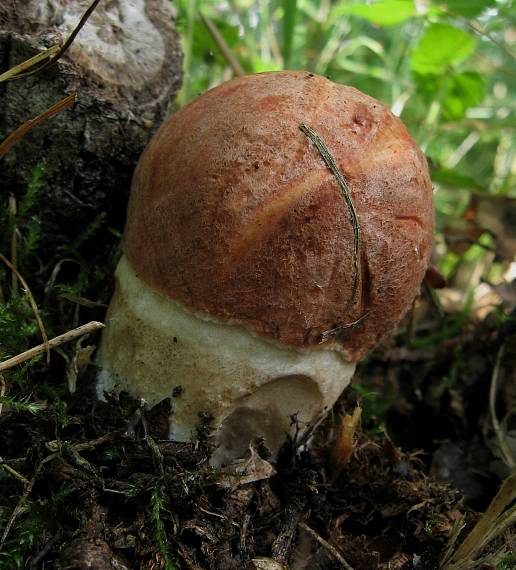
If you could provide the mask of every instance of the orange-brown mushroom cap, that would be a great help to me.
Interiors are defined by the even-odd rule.
[[[158,292],[193,309],[235,323],[287,345],[301,347],[319,344],[322,333],[339,325],[365,318],[330,341],[340,347],[352,361],[360,358],[401,320],[416,296],[425,273],[432,248],[434,225],[432,191],[426,160],[401,121],[382,104],[357,90],[305,72],[277,72],[240,77],[209,91],[175,113],[156,134],[141,157],[134,178],[124,239],[124,251],[139,277]],[[310,126],[323,140],[347,182],[360,222],[360,271],[357,296],[350,302],[354,276],[354,235],[349,211],[336,179],[311,141],[298,129],[301,122]]]

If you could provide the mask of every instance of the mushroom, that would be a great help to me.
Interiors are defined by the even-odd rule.
[[[153,405],[166,398],[173,398],[169,437],[181,441],[191,440],[202,416],[211,418],[210,429],[218,446],[211,460],[220,465],[243,454],[254,437],[261,437],[274,455],[294,426],[302,430],[332,406],[351,379],[357,361],[397,326],[412,304],[427,269],[433,242],[434,221],[432,193],[426,160],[399,119],[381,103],[355,89],[306,72],[272,72],[236,78],[205,93],[175,113],[156,134],[141,157],[134,176],[123,243],[124,254],[116,271],[116,286],[99,352],[99,392],[123,389]]]

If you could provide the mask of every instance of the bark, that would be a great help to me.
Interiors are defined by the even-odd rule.
[[[49,255],[55,246],[72,241],[102,212],[106,212],[106,224],[118,230],[122,229],[133,168],[146,143],[164,118],[168,106],[181,84],[181,54],[174,26],[174,13],[168,0],[102,0],[65,56],[50,69],[31,77],[0,84],[0,132],[3,137],[69,93],[76,92],[79,98],[76,105],[36,128],[12,148],[0,165],[0,204],[4,209],[9,192],[21,197],[37,165],[43,163],[45,167],[44,184],[38,195],[38,212]],[[5,70],[58,42],[63,42],[78,22],[91,0],[3,0],[0,4],[0,72]]]

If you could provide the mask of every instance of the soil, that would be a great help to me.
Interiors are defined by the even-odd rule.
[[[248,466],[248,479],[237,479],[228,487],[223,476],[207,464],[211,450],[205,422],[200,421],[198,439],[189,445],[166,440],[168,402],[151,410],[123,395],[118,399],[100,403],[94,396],[94,366],[88,366],[79,378],[77,394],[48,397],[53,385],[55,393],[65,370],[55,358],[50,370],[41,363],[35,364],[44,394],[34,387],[32,398],[44,408],[35,415],[6,407],[0,417],[2,461],[20,477],[4,472],[0,489],[0,519],[6,540],[0,553],[0,569],[17,567],[70,569],[99,568],[163,568],[220,569],[271,568],[438,569],[455,523],[464,515],[468,531],[488,504],[508,470],[495,452],[488,424],[487,401],[495,358],[500,346],[516,347],[516,327],[510,319],[502,326],[489,317],[480,323],[466,323],[457,334],[429,348],[408,348],[402,334],[377,349],[359,369],[353,388],[346,390],[333,411],[313,433],[307,447],[287,442],[274,466],[276,475],[261,479],[260,464],[267,461],[267,450],[257,441],[253,457],[262,459]],[[335,440],[343,415],[352,411],[359,401],[363,405],[362,428],[355,434],[351,457],[342,457],[339,469],[335,470]],[[513,396],[514,350],[507,349],[502,365],[505,381],[498,404],[500,413]],[[446,331],[446,322],[428,313],[425,326]],[[95,316],[103,309],[81,310]],[[258,566],[273,561],[282,566]]]

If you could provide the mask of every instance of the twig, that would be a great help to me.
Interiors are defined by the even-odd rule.
[[[505,52],[511,59],[516,60],[516,56],[505,43],[499,41],[490,33],[477,27],[467,18],[450,10],[447,10],[449,14],[463,21],[463,23],[473,31],[478,34],[488,39],[494,44]],[[479,23],[478,22],[474,20],[475,23]]]
[[[301,522],[297,525],[301,528],[306,532],[314,539],[334,558],[347,570],[353,570],[353,567],[349,565],[349,564],[338,551],[338,550],[329,543],[324,539],[304,522]]]
[[[8,473],[20,481],[25,485],[27,485],[31,482],[19,473],[14,469],[8,465],[4,463],[3,459],[0,456],[0,468],[5,470]]]
[[[0,543],[0,551],[5,542],[16,519],[22,511],[25,504],[33,488],[36,481],[45,465],[54,459],[61,455],[60,450],[60,446],[55,446],[59,449],[46,457],[39,463],[34,472],[33,476],[26,486],[24,491],[10,517],[4,530]],[[76,444],[68,447],[73,451],[78,452],[84,450],[93,448],[110,441],[122,433],[121,431],[112,432],[93,440]]]
[[[357,293],[361,269],[360,253],[361,239],[361,233],[358,215],[346,180],[340,171],[332,155],[324,142],[312,128],[301,122],[299,128],[314,145],[317,149],[326,165],[336,179],[340,188],[343,197],[347,205],[354,236],[354,267],[353,282],[351,294],[348,304],[348,307],[354,303]],[[322,338],[326,341],[330,336],[334,336],[343,330],[356,326],[362,322],[366,316],[365,315],[353,323],[341,325],[323,333]]]
[[[92,440],[72,445],[73,450],[78,452],[93,449],[99,446],[112,441],[117,437],[124,434],[124,430],[118,430],[104,435]]]
[[[199,11],[199,15],[205,26],[228,64],[236,76],[241,76],[245,75],[245,71],[234,55],[221,34],[213,22],[205,16]]]
[[[46,61],[42,66],[26,73],[18,73],[15,75],[7,78],[7,80],[21,79],[30,76],[37,74],[53,65],[62,57],[72,44],[78,34],[100,2],[100,0],[94,0],[82,16],[78,24],[66,40],[62,47],[60,47],[50,60]]]
[[[294,538],[301,514],[301,510],[298,506],[288,505],[286,511],[286,518],[278,535],[272,545],[271,551],[271,556],[273,560],[284,565],[288,562],[292,548]]]
[[[47,345],[41,344],[30,349],[5,361],[0,363],[0,373],[33,358],[39,354],[46,350],[46,345],[50,349],[56,348],[62,344],[75,339],[85,334],[91,333],[104,327],[104,324],[96,321],[91,321],[91,322],[58,336],[48,341]]]
[[[76,99],[76,94],[71,94],[58,102],[36,117],[27,121],[4,139],[0,145],[0,159],[5,155],[16,142],[25,136],[28,132],[41,123],[74,104]]]
[[[37,466],[32,478],[26,486],[24,491],[20,498],[7,523],[0,541],[0,550],[1,550],[5,542],[14,523],[21,512],[28,498],[37,479],[45,464],[57,457],[59,453],[53,453],[42,460]]]
[[[23,277],[12,263],[0,253],[0,260],[2,260],[16,276],[26,291],[40,331],[43,341],[43,350],[45,350],[47,354],[47,364],[50,364],[50,350],[48,338],[37,304],[27,283]],[[4,370],[0,364],[0,372]]]

